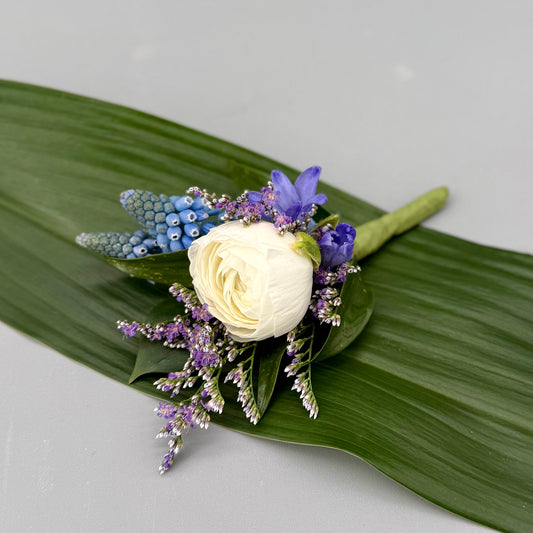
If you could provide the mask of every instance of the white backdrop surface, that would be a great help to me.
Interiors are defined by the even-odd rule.
[[[531,66],[533,6],[529,1],[283,1],[139,1],[91,2],[19,0],[16,4],[2,6],[0,21],[0,76],[91,96],[141,109],[237,143],[300,169],[320,163],[324,180],[385,209],[393,209],[435,186],[450,186],[450,203],[425,225],[481,243],[532,253],[533,77]],[[206,432],[192,432],[175,467],[161,479],[156,470],[166,444],[151,439],[160,426],[151,400],[69,360],[0,324],[2,343],[0,363],[0,521],[3,531],[70,532],[248,531],[261,532],[481,532],[487,529],[445,512],[396,484],[355,457],[333,450],[296,446],[256,439],[213,426]]]

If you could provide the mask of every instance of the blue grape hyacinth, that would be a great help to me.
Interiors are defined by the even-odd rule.
[[[132,259],[162,253],[172,252],[189,248],[193,241],[220,223],[218,217],[221,209],[211,210],[204,198],[194,198],[188,195],[178,196],[169,196],[136,189],[130,189],[121,193],[120,201],[125,210],[140,224],[146,229],[133,233],[103,232],[83,233],[77,236],[76,241],[81,246],[110,257]]]

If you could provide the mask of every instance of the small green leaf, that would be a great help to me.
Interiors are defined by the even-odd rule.
[[[365,285],[360,272],[349,274],[346,281],[343,285],[340,295],[342,302],[338,309],[341,318],[341,322],[339,326],[331,326],[326,339],[324,343],[312,361],[317,362],[322,361],[339,353],[352,343],[363,330],[371,317],[373,310],[373,295],[371,289]]]
[[[131,384],[140,377],[149,374],[167,374],[170,372],[181,370],[189,355],[187,351],[182,349],[174,349],[166,347],[160,342],[153,342],[145,338],[141,338],[139,344],[139,348],[134,368],[127,383]]]
[[[186,350],[165,347],[161,342],[153,342],[144,337],[140,341],[134,368],[128,380],[130,384],[140,377],[149,374],[166,374],[170,372],[180,370],[183,366],[189,355]],[[144,322],[153,324],[163,322],[168,322],[172,320],[174,316],[183,312],[183,306],[173,299],[166,299],[166,300],[154,306],[147,314]]]
[[[327,216],[319,221],[313,229],[316,229],[324,226],[328,224],[329,224],[335,228],[338,224],[340,220],[340,216],[336,214],[332,214],[332,215]]]
[[[266,410],[270,402],[279,373],[279,369],[286,349],[286,343],[285,336],[275,339],[269,339],[258,344],[259,367],[257,381],[257,405],[261,418]]]
[[[320,249],[315,239],[308,234],[304,232],[297,232],[296,235],[298,240],[293,244],[293,248],[298,254],[309,258],[313,264],[313,268],[316,270],[320,264],[321,258]]]
[[[134,259],[122,259],[103,256],[107,262],[119,270],[138,278],[145,279],[168,285],[177,282],[187,287],[192,287],[192,279],[189,272],[189,261],[186,249],[180,251],[160,254]]]

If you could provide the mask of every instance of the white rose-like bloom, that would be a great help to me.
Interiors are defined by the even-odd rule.
[[[215,227],[206,235],[194,241],[189,249],[190,269],[194,287],[200,301],[207,304],[209,312],[223,324],[234,339],[239,342],[256,341],[285,334],[295,327],[305,315],[310,302],[313,279],[313,266],[310,259],[295,252],[292,246],[298,239],[290,232],[280,235],[272,223],[263,221],[245,226],[238,220]]]

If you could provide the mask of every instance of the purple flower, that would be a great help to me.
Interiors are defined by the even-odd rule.
[[[291,224],[293,219],[285,214],[281,213],[276,216],[274,220],[274,224],[276,228],[285,227]]]
[[[279,170],[273,170],[271,174],[271,180],[273,184],[273,190],[276,195],[273,207],[290,218],[296,220],[303,214],[308,213],[313,204],[322,205],[327,202],[327,197],[323,194],[316,194],[316,190],[321,171],[321,167],[315,166],[307,169],[298,177],[294,185],[284,173]],[[264,192],[250,191],[248,197],[250,202],[256,202],[260,203],[264,198]]]
[[[160,468],[160,472],[163,473],[169,469],[172,465],[174,460],[175,452],[171,450],[171,451],[164,456],[163,461]]]
[[[208,308],[207,304],[204,304],[200,307],[194,307],[191,312],[193,319],[197,320],[201,320],[205,322],[209,322],[212,318],[212,315],[208,312]]]
[[[194,428],[194,419],[196,404],[194,403],[189,406],[187,405],[182,405],[181,409],[181,413],[180,415],[183,422],[192,428]]]
[[[164,418],[169,420],[174,418],[178,412],[178,408],[176,405],[166,402],[159,402],[158,408],[156,408],[156,412],[157,416]]]
[[[120,324],[119,325],[119,330],[127,337],[134,337],[140,325],[136,322],[132,322],[131,324],[125,322]]]
[[[335,229],[324,234],[319,242],[321,257],[321,266],[325,268],[337,266],[352,259],[353,248],[354,240],[356,233],[355,229],[351,225],[344,223],[340,223]]]
[[[270,207],[274,206],[275,203],[279,196],[279,191],[277,192],[267,187],[263,187],[261,190],[262,195],[261,200],[261,201],[265,206]]]
[[[194,364],[195,368],[200,369],[198,368],[206,367],[215,366],[219,361],[218,355],[215,353],[199,349],[193,349],[192,354],[194,358]]]
[[[164,326],[164,330],[167,341],[172,342],[182,334],[182,326],[180,323],[170,322],[172,323],[168,323]]]
[[[147,336],[147,338],[151,341],[157,341],[162,340],[162,339],[165,334],[165,332],[164,327],[161,327],[157,326],[157,327],[151,330]]]

